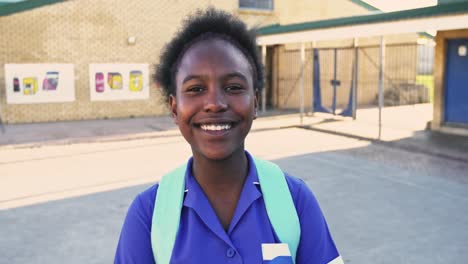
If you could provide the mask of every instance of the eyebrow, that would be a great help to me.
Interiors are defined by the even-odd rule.
[[[228,74],[227,73],[224,77],[223,75],[223,80],[234,78],[240,78],[244,81],[247,82],[247,79],[244,74],[243,74],[239,72],[233,72]],[[196,79],[206,79],[206,75],[189,75],[185,77],[182,82],[183,84],[191,80]]]
[[[200,75],[189,75],[185,77],[182,82],[183,84],[191,80],[196,79],[200,79],[204,78]]]
[[[244,74],[243,74],[239,72],[234,72],[229,74],[228,74],[222,79],[228,79],[238,77],[236,78],[240,78],[244,81],[247,82],[247,79]]]

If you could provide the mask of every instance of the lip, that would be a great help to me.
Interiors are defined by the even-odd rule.
[[[213,130],[204,130],[200,128],[197,128],[204,134],[210,136],[219,137],[223,137],[227,135],[231,132],[232,128],[232,126],[230,129],[226,130],[221,130],[217,131]]]

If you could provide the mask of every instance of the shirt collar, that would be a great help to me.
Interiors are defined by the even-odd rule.
[[[223,230],[215,213],[203,191],[193,176],[192,171],[193,158],[190,158],[187,165],[185,184],[186,188],[186,196],[184,202],[184,206],[194,209],[208,227],[213,227],[216,234],[221,231],[219,229]],[[247,176],[232,220],[228,232],[231,233],[244,214],[255,200],[262,196],[259,187],[259,181],[257,171],[252,156],[246,151],[244,151],[248,160],[249,168]]]

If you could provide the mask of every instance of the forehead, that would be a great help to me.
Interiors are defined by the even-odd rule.
[[[245,77],[251,77],[252,71],[249,61],[241,50],[230,42],[226,40],[218,38],[208,38],[210,39],[201,40],[195,43],[186,51],[181,59],[179,66],[177,70],[177,75],[182,74],[202,74],[208,71],[213,72],[213,71],[221,73],[227,71],[226,73],[230,73],[234,71],[250,75]]]

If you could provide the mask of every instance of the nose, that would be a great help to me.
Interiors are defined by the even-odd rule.
[[[209,88],[205,96],[204,109],[207,112],[225,112],[228,107],[228,105],[226,95],[222,89],[216,85],[213,85],[213,86]]]

